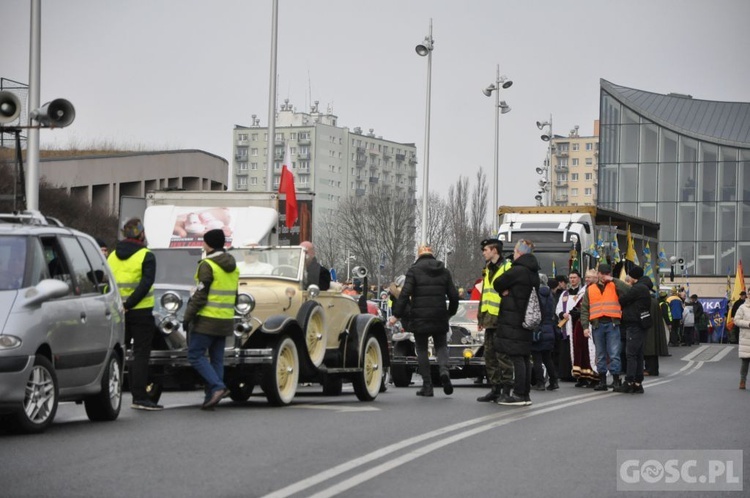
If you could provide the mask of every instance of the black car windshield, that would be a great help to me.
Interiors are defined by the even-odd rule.
[[[202,250],[199,248],[177,248],[173,249],[151,249],[156,259],[156,275],[155,282],[159,284],[164,283],[186,285],[195,285],[194,278],[198,263],[202,257]]]
[[[26,237],[16,236],[0,236],[0,291],[7,290],[17,290],[23,287],[27,248],[27,241]]]

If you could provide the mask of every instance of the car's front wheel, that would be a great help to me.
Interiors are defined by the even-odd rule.
[[[286,335],[282,335],[274,347],[272,364],[265,370],[262,388],[270,404],[277,406],[282,406],[290,404],[296,393],[299,376],[299,358],[297,348],[293,340]]]
[[[113,352],[108,362],[102,377],[100,393],[85,400],[85,408],[88,418],[92,421],[109,421],[116,420],[120,413],[122,397],[122,370],[120,360],[117,354]]]
[[[15,413],[13,419],[13,425],[16,430],[26,433],[39,433],[44,431],[53,421],[57,410],[59,393],[57,376],[51,363],[45,356],[37,355],[32,369],[26,384],[26,390],[22,408]]]
[[[252,382],[244,380],[235,380],[228,383],[227,387],[229,388],[230,392],[229,396],[233,401],[238,402],[244,402],[248,400],[251,396],[254,389],[254,385]]]
[[[413,368],[404,364],[395,364],[391,363],[390,370],[391,379],[396,387],[408,387],[411,383],[413,372]],[[407,346],[400,342],[394,345],[394,356],[407,356]]]
[[[365,341],[364,347],[362,352],[361,371],[354,374],[353,383],[354,390],[357,397],[360,401],[371,401],[375,399],[380,391],[383,375],[383,357],[381,348],[379,342],[375,336],[368,334]]]

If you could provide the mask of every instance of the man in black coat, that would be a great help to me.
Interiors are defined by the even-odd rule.
[[[651,291],[653,287],[653,283],[650,278],[644,275],[644,270],[639,266],[633,266],[628,273],[628,278],[632,286],[629,290],[621,295],[619,299],[622,310],[621,326],[625,330],[626,340],[626,374],[625,383],[615,387],[614,391],[624,393],[644,393],[642,383],[644,376],[644,346],[647,330],[652,325],[651,308]]]
[[[331,276],[330,271],[319,263],[316,257],[314,245],[308,241],[304,241],[300,243],[301,247],[305,248],[305,263],[307,271],[306,288],[313,284],[318,286],[320,290],[330,290]]]
[[[432,336],[438,362],[440,377],[444,392],[448,395],[452,394],[453,390],[449,374],[449,359],[447,343],[447,333],[449,329],[449,318],[457,313],[459,296],[451,275],[442,262],[435,259],[429,246],[420,246],[417,260],[407,272],[402,290],[393,308],[393,315],[390,320],[394,323],[407,314],[407,307],[411,306],[408,312],[410,331],[414,333],[419,372],[423,380],[423,387],[417,392],[418,396],[432,397],[434,395],[428,353],[428,337]],[[449,304],[446,308],[446,298]]]
[[[514,367],[514,391],[512,395],[501,397],[497,404],[513,406],[531,406],[530,393],[531,367],[530,358],[533,333],[522,326],[525,316],[527,306],[532,289],[538,291],[540,283],[538,261],[532,253],[534,245],[531,241],[521,239],[516,244],[514,251],[514,258],[511,268],[494,281],[494,288],[502,297],[498,326],[498,332],[495,336],[496,349],[509,355]]]

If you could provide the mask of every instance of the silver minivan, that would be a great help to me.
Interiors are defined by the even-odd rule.
[[[0,215],[0,425],[19,432],[35,433],[44,431],[53,421],[60,401],[73,401],[84,404],[88,418],[93,421],[115,420],[119,416],[122,394],[122,380],[125,334],[122,302],[104,256],[93,238],[83,233],[52,222],[37,213],[18,215]]]

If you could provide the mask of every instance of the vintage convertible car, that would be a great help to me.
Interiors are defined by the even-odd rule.
[[[307,285],[303,247],[255,247],[228,250],[237,260],[240,271],[238,294],[235,309],[235,334],[227,339],[225,354],[224,377],[233,401],[245,401],[259,385],[272,405],[288,405],[294,397],[299,383],[320,383],[327,395],[340,395],[343,382],[351,382],[357,397],[364,402],[374,400],[379,392],[389,361],[384,321],[370,314],[361,314],[356,301],[338,290],[321,291],[317,285]],[[151,355],[151,394],[156,400],[164,387],[189,388],[200,384],[201,380],[187,362],[186,335],[180,321],[186,302],[184,291],[177,286],[169,291],[157,284],[155,291],[159,303],[155,311],[162,335]]]
[[[454,379],[480,377],[485,375],[483,352],[484,333],[477,330],[477,316],[479,301],[460,301],[457,313],[450,321],[450,330],[448,334],[450,377]],[[391,334],[391,353],[390,374],[395,387],[406,387],[410,385],[412,376],[417,370],[417,361],[413,334],[407,331],[397,330]],[[432,381],[436,385],[440,385],[438,368],[431,338],[429,348]]]

